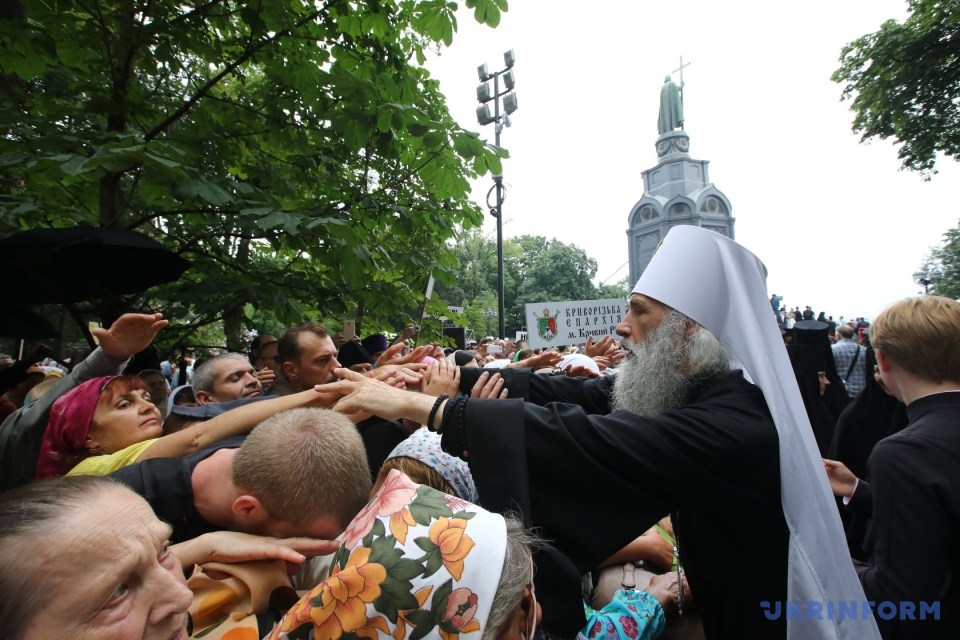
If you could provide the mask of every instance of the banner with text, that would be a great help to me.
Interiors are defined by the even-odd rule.
[[[605,299],[599,300],[550,302],[525,304],[525,312],[530,348],[540,348],[585,343],[588,337],[593,336],[595,342],[608,335],[616,336],[615,329],[626,313],[626,301],[622,299]]]

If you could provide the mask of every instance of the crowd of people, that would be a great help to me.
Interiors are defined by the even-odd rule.
[[[66,372],[47,372],[36,353],[8,364],[10,412],[0,426],[0,623],[3,637],[180,638],[525,638],[948,638],[960,633],[959,555],[960,474],[954,470],[960,435],[951,422],[960,389],[960,303],[930,295],[893,303],[868,325],[781,308],[779,295],[768,298],[761,260],[729,239],[693,226],[672,229],[634,288],[617,335],[571,347],[533,350],[523,342],[485,338],[463,349],[415,343],[416,328],[349,338],[313,321],[254,336],[249,353],[210,353],[193,361],[124,371],[167,325],[161,314],[126,314],[95,334],[100,346]]]

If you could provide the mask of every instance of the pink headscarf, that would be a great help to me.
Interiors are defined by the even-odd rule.
[[[87,452],[85,446],[93,416],[102,391],[115,376],[104,376],[88,380],[75,387],[57,399],[52,406],[47,426],[42,440],[40,452],[37,464],[36,479],[41,480],[49,477],[62,476],[71,469],[77,457]]]

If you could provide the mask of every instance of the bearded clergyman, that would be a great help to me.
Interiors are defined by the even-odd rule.
[[[441,432],[443,449],[468,460],[482,505],[491,510],[519,512],[553,547],[536,554],[536,593],[544,608],[543,626],[557,637],[574,637],[584,624],[579,577],[670,513],[680,557],[708,638],[878,638],[876,623],[869,616],[829,615],[839,603],[866,600],[846,551],[842,529],[807,416],[767,297],[765,268],[756,256],[726,237],[697,227],[680,225],[669,232],[631,293],[628,312],[616,330],[629,353],[615,376],[597,379],[539,376],[520,370],[502,370],[511,400],[448,399],[376,389],[366,381],[343,381],[343,409],[413,419]],[[463,370],[460,389],[469,389],[476,377]]]

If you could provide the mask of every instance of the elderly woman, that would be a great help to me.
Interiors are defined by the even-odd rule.
[[[137,376],[96,377],[78,385],[56,400],[52,407],[49,421],[43,437],[37,467],[36,479],[40,479],[67,474],[80,475],[106,475],[129,464],[150,458],[183,456],[228,437],[247,433],[260,422],[280,411],[323,403],[321,394],[311,389],[303,392],[246,404],[204,422],[198,422],[180,431],[164,435],[159,410],[151,401],[144,382]]]
[[[304,555],[330,551],[331,542],[302,539],[278,540],[222,532],[177,545],[169,545],[170,526],[158,520],[145,500],[116,482],[97,476],[55,479],[28,485],[0,496],[0,637],[18,640],[42,640],[62,638],[110,640],[135,638],[170,640],[187,638],[188,609],[193,599],[181,568],[216,558],[221,562],[273,559],[302,563]]]

